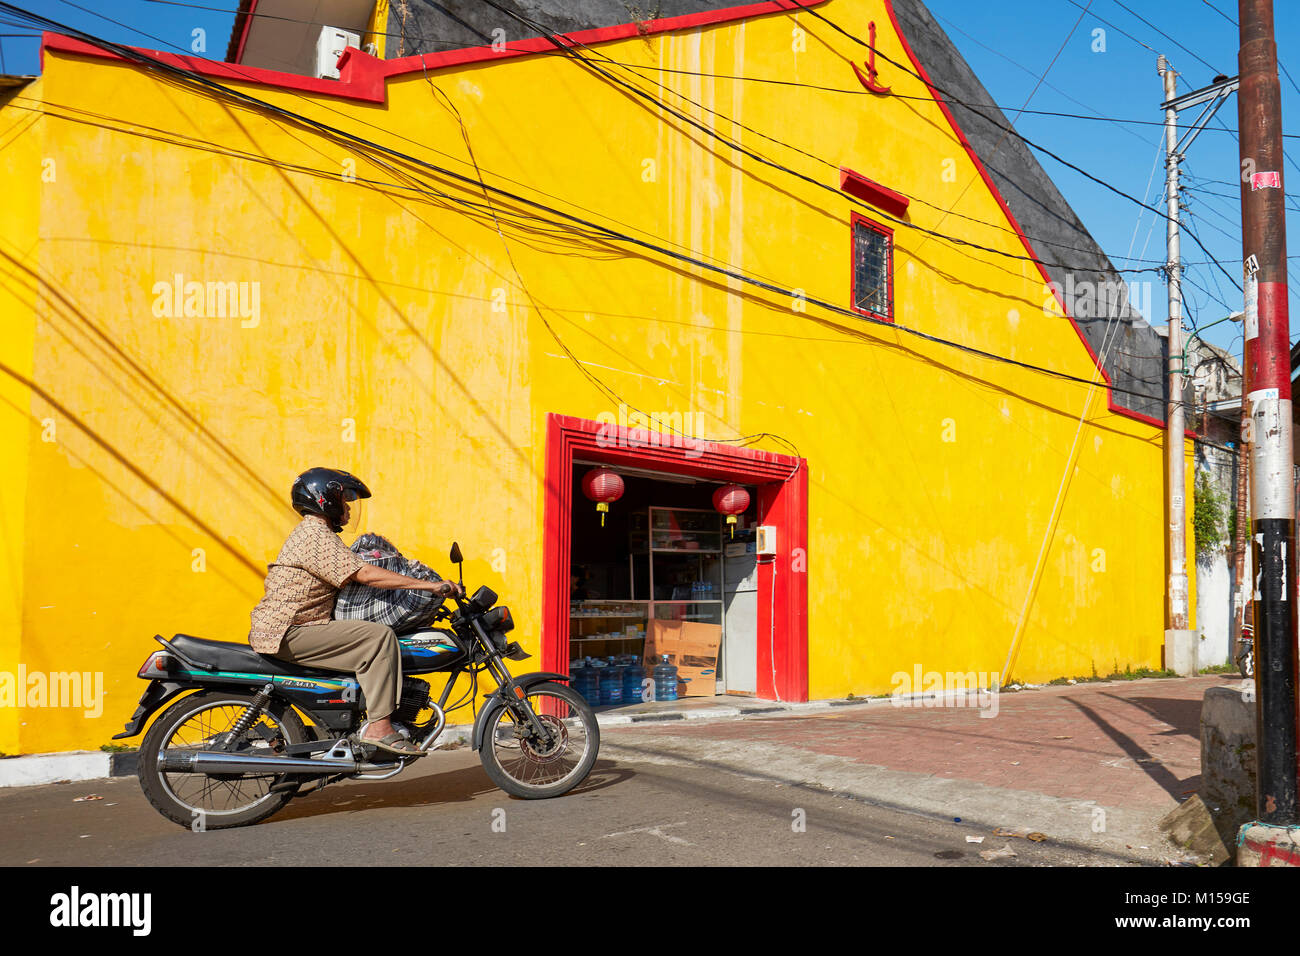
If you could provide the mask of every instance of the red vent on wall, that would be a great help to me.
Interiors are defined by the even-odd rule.
[[[841,175],[840,186],[841,190],[896,217],[903,217],[910,202],[909,198],[864,176],[846,168],[840,168]]]

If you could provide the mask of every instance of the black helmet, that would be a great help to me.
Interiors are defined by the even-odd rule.
[[[319,467],[301,473],[295,480],[291,490],[291,504],[296,512],[303,515],[313,514],[323,516],[335,533],[342,531],[342,521],[345,502],[372,496],[364,483],[346,471]]]

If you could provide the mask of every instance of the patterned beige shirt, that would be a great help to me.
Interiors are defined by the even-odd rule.
[[[332,619],[338,591],[363,565],[363,561],[342,543],[338,535],[330,531],[324,519],[316,516],[306,516],[292,531],[274,563],[268,566],[264,597],[251,613],[250,645],[261,654],[277,654],[285,633],[290,626],[326,623]]]

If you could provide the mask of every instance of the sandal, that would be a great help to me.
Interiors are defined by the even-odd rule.
[[[423,756],[425,752],[421,750],[412,742],[400,733],[395,731],[382,738],[374,739],[358,738],[359,744],[400,756],[414,757]]]

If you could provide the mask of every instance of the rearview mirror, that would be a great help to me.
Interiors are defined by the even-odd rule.
[[[459,547],[458,542],[453,542],[450,552],[450,562],[457,565],[463,561],[463,557]]]

